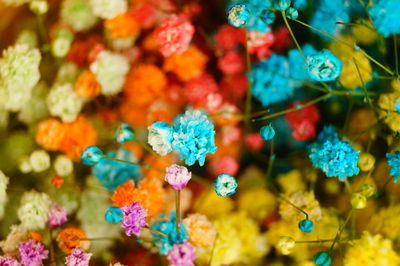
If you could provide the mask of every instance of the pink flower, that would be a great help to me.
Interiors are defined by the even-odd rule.
[[[183,92],[185,97],[189,103],[198,103],[204,101],[209,94],[214,93],[218,91],[218,86],[213,77],[209,74],[202,74],[200,76],[189,81],[186,85]]]
[[[67,214],[66,210],[62,207],[55,203],[53,203],[48,213],[48,227],[51,229],[53,229],[60,226],[68,221]]]
[[[210,160],[210,164],[208,165],[209,171],[213,176],[218,176],[221,172],[226,173],[230,175],[236,175],[239,169],[239,165],[236,159],[232,157],[228,156],[220,159],[214,159]]]
[[[188,182],[191,178],[191,174],[186,167],[173,164],[166,169],[165,181],[169,183],[175,190],[180,190],[186,186]]]
[[[189,244],[190,243],[186,241],[181,244],[175,244],[172,248],[170,252],[168,254],[167,258],[172,265],[173,266],[193,266],[194,264],[193,262],[196,256],[194,247]]]
[[[156,30],[157,42],[160,48],[160,52],[166,57],[172,54],[177,53],[182,53],[187,50],[188,47],[195,31],[194,26],[188,21],[183,18],[176,15],[171,15],[166,18],[160,25]]]
[[[245,71],[245,66],[246,68],[245,62],[245,58],[239,53],[235,51],[229,51],[222,57],[218,59],[218,66],[219,68],[224,74],[229,75],[233,75],[241,73]]]

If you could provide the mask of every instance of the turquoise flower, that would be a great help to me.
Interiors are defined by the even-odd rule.
[[[393,154],[391,154],[387,153],[386,156],[388,160],[388,165],[390,166],[390,170],[389,173],[393,178],[394,176],[394,183],[397,183],[398,179],[400,176],[400,151],[397,151]]]
[[[387,37],[392,34],[400,34],[400,18],[398,9],[400,4],[399,0],[372,0],[372,6],[368,7],[368,11],[372,19],[372,23],[383,36]]]
[[[333,53],[328,50],[323,50],[323,51],[307,56],[307,69],[308,73],[313,80],[318,81],[333,81],[339,76],[342,69],[342,63]]]

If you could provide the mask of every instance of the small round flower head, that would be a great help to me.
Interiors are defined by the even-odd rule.
[[[83,98],[78,95],[73,89],[73,85],[67,83],[60,85],[55,85],[51,90],[47,97],[47,105],[49,109],[51,115],[55,116],[59,116],[63,122],[71,122],[75,120],[79,114],[82,108],[84,102]]]
[[[262,21],[266,24],[270,24],[274,23],[274,22],[276,18],[276,17],[275,13],[270,10],[266,9],[265,9],[263,10],[262,11],[260,17]]]
[[[152,125],[148,127],[148,142],[152,147],[154,151],[163,156],[167,154],[172,151],[172,147],[173,131],[172,126],[167,123],[160,121],[155,121]]]
[[[90,65],[90,71],[95,75],[97,80],[101,86],[101,93],[104,95],[116,95],[121,91],[125,81],[125,76],[129,70],[129,63],[126,57],[119,54],[104,50],[99,54],[98,54],[95,61]]]
[[[182,17],[175,15],[170,15],[164,20],[156,30],[157,40],[158,45],[160,46],[160,50],[163,56],[168,56],[175,53],[181,53],[185,51],[189,46],[191,40],[195,31],[194,26],[190,22]]]
[[[126,235],[131,236],[132,234],[138,236],[139,236],[140,232],[141,229],[146,226],[147,211],[148,210],[143,208],[141,204],[137,202],[133,202],[130,206],[126,206],[121,208],[123,213],[123,218],[121,223],[121,227],[125,229]]]
[[[176,190],[180,190],[184,188],[186,186],[192,175],[185,166],[181,166],[174,164],[173,164],[166,169],[165,181],[169,183],[172,187],[172,188]]]
[[[26,242],[21,242],[19,245],[19,249],[21,260],[22,265],[26,266],[43,265],[43,260],[47,258],[49,253],[45,248],[44,244],[41,244],[43,243],[32,240],[30,240]]]
[[[34,230],[43,229],[48,219],[48,213],[51,203],[49,196],[47,194],[34,191],[25,192],[21,200],[21,204],[17,212],[19,218],[23,227],[29,230]]]
[[[210,246],[214,243],[216,236],[216,232],[212,224],[205,215],[197,214],[189,214],[182,222],[187,228],[189,236],[190,242],[194,244],[195,246],[199,246],[203,247]]]
[[[54,168],[57,175],[62,176],[66,176],[70,175],[73,171],[74,168],[72,160],[68,157],[64,155],[58,155],[54,162]]]
[[[277,245],[278,248],[280,252],[284,255],[289,255],[294,247],[295,247],[295,241],[292,237],[286,236],[281,236]]]
[[[387,152],[386,156],[388,160],[388,165],[390,166],[390,170],[389,172],[392,177],[394,177],[394,182],[397,183],[398,179],[400,176],[400,151],[397,151],[393,154],[388,154]]]
[[[195,247],[191,246],[189,242],[186,241],[180,244],[175,244],[169,252],[167,256],[168,261],[170,262],[172,266],[193,266],[196,255],[195,254]]]
[[[294,8],[291,7],[287,9],[285,13],[286,17],[290,19],[294,20],[298,18],[298,10]]]
[[[172,144],[173,148],[179,151],[181,159],[185,159],[185,163],[191,167],[197,160],[200,166],[203,166],[205,162],[206,153],[215,153],[217,149],[214,143],[215,133],[214,126],[205,113],[199,110],[187,110],[184,115],[180,115],[175,119],[173,127],[174,132]]]
[[[228,15],[228,20],[231,25],[235,27],[240,27],[246,24],[250,18],[250,12],[246,7],[245,5],[235,5],[229,10]]]
[[[14,258],[10,256],[4,255],[6,256],[0,256],[0,265],[3,266],[21,266],[21,264]]]
[[[266,125],[268,126],[263,126],[260,130],[260,135],[264,140],[268,141],[274,138],[275,134],[275,131],[271,125]]]
[[[44,150],[37,150],[33,152],[32,153],[29,158],[29,161],[33,171],[36,172],[42,172],[46,170],[50,167],[50,155]]]
[[[78,247],[77,247],[72,250],[71,254],[66,257],[65,265],[68,266],[88,266],[89,264],[90,259],[92,255],[91,253],[87,253],[82,249]]]
[[[4,174],[0,169],[0,219],[3,218],[4,214],[4,208],[7,201],[7,195],[6,190],[9,183],[9,179],[8,177],[4,175]]]
[[[135,135],[135,134],[132,128],[129,124],[123,122],[116,128],[115,133],[115,138],[116,142],[120,143],[124,143],[129,141],[133,139]]]
[[[369,6],[368,11],[371,17],[373,25],[375,26],[379,33],[381,33],[385,38],[392,34],[400,34],[400,19],[398,15],[398,10],[399,4],[398,0],[373,0],[371,6]]]
[[[362,209],[366,207],[367,203],[367,197],[360,193],[353,193],[351,196],[350,202],[353,208],[356,209]]]
[[[87,0],[64,0],[61,6],[60,15],[61,21],[67,24],[72,27],[75,31],[83,31],[87,30],[91,28],[96,24],[98,20],[96,16],[94,15],[90,5]]]
[[[217,178],[214,185],[215,190],[218,196],[222,196],[224,197],[229,196],[235,193],[238,185],[237,184],[235,177],[231,176],[227,174],[222,174],[217,177]]]
[[[290,7],[291,1],[292,0],[275,0],[274,4],[274,8],[280,11],[284,11]]]
[[[123,217],[123,213],[121,209],[117,207],[111,206],[106,210],[105,216],[105,220],[109,223],[114,224],[116,224],[122,221]]]
[[[312,232],[314,228],[314,224],[311,220],[307,219],[303,219],[305,220],[300,221],[298,225],[299,229],[303,232],[308,233]]]
[[[29,7],[32,12],[38,15],[42,15],[46,13],[47,13],[48,9],[49,9],[49,5],[47,2],[47,0],[33,0],[32,2],[31,0]]]
[[[332,264],[332,260],[330,256],[330,253],[326,251],[322,251],[324,252],[319,252],[314,255],[312,259],[313,259],[314,263],[319,266],[330,266]]]
[[[307,70],[309,75],[313,80],[318,81],[333,81],[339,76],[342,69],[342,63],[333,53],[328,50],[324,50],[320,52],[307,57]]]
[[[127,0],[89,0],[91,6],[94,14],[104,19],[109,19],[113,18],[118,15],[127,11],[128,5]]]
[[[28,3],[32,0],[3,0],[3,2],[7,5],[14,6],[18,6],[22,5],[26,3]]]
[[[96,164],[102,159],[103,153],[98,147],[94,146],[88,146],[90,147],[86,147],[81,154],[81,159],[84,164],[88,165],[92,165]]]
[[[68,221],[67,215],[67,211],[62,207],[55,203],[53,203],[50,208],[49,212],[48,213],[48,219],[47,224],[50,229],[52,229],[56,228],[65,223]]]

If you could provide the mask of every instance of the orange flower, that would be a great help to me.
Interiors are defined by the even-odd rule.
[[[154,217],[163,210],[165,202],[165,191],[162,186],[162,181],[156,178],[151,178],[147,177],[141,181],[138,188],[136,188],[132,180],[127,181],[116,189],[112,197],[113,205],[119,207],[127,206],[133,202],[139,202],[142,206],[148,210],[148,217]]]
[[[119,110],[123,120],[129,124],[134,127],[144,127],[148,125],[146,117],[147,113],[147,109],[148,108],[139,106],[135,103],[129,101],[125,101],[120,105]]]
[[[97,35],[93,35],[88,38],[88,39],[83,41],[79,39],[79,40],[74,41],[69,52],[67,56],[68,61],[71,61],[76,63],[79,67],[83,67],[88,61],[88,57],[89,53],[95,45],[101,42],[101,37]]]
[[[132,69],[128,75],[127,74],[124,90],[126,96],[127,96],[129,101],[137,104],[141,106],[149,105],[156,99],[160,97],[165,93],[165,89],[167,84],[167,80],[164,72],[160,70],[157,66],[150,64],[141,64],[137,67]]]
[[[79,228],[74,226],[68,226],[70,227],[65,227],[58,235],[56,240],[58,243],[59,248],[64,252],[68,254],[76,247],[79,247],[84,249],[88,249],[90,244],[89,240],[85,240],[86,236],[84,232]]]
[[[65,134],[65,128],[63,124],[59,121],[55,119],[48,119],[39,123],[38,129],[36,133],[36,137],[35,138],[37,143],[46,149],[54,151],[59,149],[60,147],[61,142]]]
[[[175,105],[174,107],[175,102],[174,104],[161,100],[157,101],[155,101],[149,108],[147,114],[147,125],[150,126],[153,122],[158,121],[163,121],[168,123],[172,123],[174,117],[177,113],[177,109]]]
[[[138,143],[134,142],[126,142],[124,145],[126,149],[127,149],[133,152],[135,156],[139,161],[143,155],[143,148]]]
[[[111,32],[111,36],[114,38],[125,38],[133,36],[137,36],[139,33],[140,28],[138,23],[137,23],[132,15],[125,13],[123,14],[117,15],[116,17],[109,19],[108,18],[105,22],[105,28]]]
[[[56,175],[54,176],[53,177],[51,181],[51,183],[55,188],[59,189],[57,188],[61,188],[61,187],[64,183],[64,179],[61,177]]]
[[[180,54],[175,53],[167,57],[164,62],[163,69],[166,71],[175,73],[179,78],[180,80],[184,81],[188,81],[201,75],[204,71],[208,59],[206,55],[202,53],[199,49],[194,46],[190,46],[186,51]]]
[[[42,241],[43,237],[39,232],[35,231],[31,231],[29,234],[31,239],[32,239],[36,241]]]
[[[92,146],[96,144],[97,133],[95,129],[93,128],[91,124],[84,116],[80,115],[76,120],[70,123],[65,123],[65,131],[68,132],[62,140],[60,148],[65,154],[71,158],[76,160],[80,158],[80,155],[84,148],[88,146]]]
[[[85,70],[79,77],[76,82],[75,85],[75,92],[79,95],[85,97],[94,97],[100,94],[100,85],[97,81],[94,74],[90,71],[89,70]]]

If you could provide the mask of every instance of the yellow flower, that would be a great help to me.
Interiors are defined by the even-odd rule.
[[[275,210],[277,204],[276,197],[270,192],[264,188],[252,188],[254,189],[249,189],[239,194],[238,205],[240,210],[246,212],[252,218],[258,221],[262,220],[264,218],[270,214]]]
[[[376,32],[371,29],[373,26],[369,22],[365,24],[367,25],[357,25],[352,27],[352,34],[358,42],[362,44],[367,45],[374,43],[376,41],[378,36]]]
[[[315,221],[319,221],[322,217],[322,212],[318,201],[315,199],[313,191],[307,192],[303,192],[299,191],[294,193],[289,196],[286,196],[286,199],[296,206],[308,213],[310,220]],[[301,220],[305,219],[305,214],[296,209],[286,201],[282,201],[279,207],[279,213],[282,217],[282,219],[289,221],[297,222]]]
[[[206,216],[211,220],[216,219],[223,216],[231,211],[234,207],[234,203],[232,199],[228,197],[221,197],[217,195],[213,189],[211,189],[204,193],[197,201],[195,205],[195,211]]]
[[[351,241],[350,246],[345,254],[343,264],[346,266],[375,266],[379,265],[392,266],[400,265],[400,257],[393,249],[391,240],[382,238],[382,235],[372,235],[368,232],[364,231],[360,239]]]
[[[190,242],[197,246],[209,246],[213,244],[216,236],[216,232],[213,226],[206,216],[199,214],[190,214],[183,220],[183,224],[185,224],[188,231]]]
[[[400,227],[398,226],[400,223],[400,205],[394,205],[380,210],[379,212],[373,215],[367,227],[368,230],[373,233],[377,233],[381,234],[385,237],[395,240],[400,238]]]
[[[283,189],[284,193],[288,193],[289,194],[293,193],[297,191],[301,191],[305,190],[305,185],[302,179],[302,176],[300,171],[296,169],[289,172],[285,174],[280,175],[277,177],[277,181],[280,187]]]

